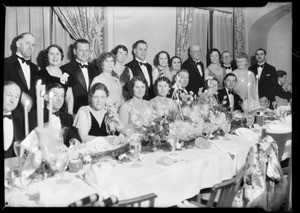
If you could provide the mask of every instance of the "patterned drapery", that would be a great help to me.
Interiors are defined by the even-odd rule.
[[[82,38],[87,40],[90,42],[91,52],[90,61],[100,56],[104,49],[103,38],[103,29],[105,22],[103,15],[103,7],[52,7],[66,29],[69,33],[75,40]]]
[[[191,34],[192,25],[194,13],[194,8],[190,7],[177,7],[176,10],[176,55],[179,56],[183,61],[187,54],[188,48],[188,44]]]
[[[245,23],[244,8],[233,8],[234,18],[234,56],[236,57],[237,54],[241,52],[245,52]]]

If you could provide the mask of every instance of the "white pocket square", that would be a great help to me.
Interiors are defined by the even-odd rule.
[[[270,76],[270,74],[265,75],[268,76]]]

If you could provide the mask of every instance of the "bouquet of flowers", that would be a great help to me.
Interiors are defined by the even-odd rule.
[[[106,123],[106,130],[108,134],[114,134],[118,130],[123,128],[122,124],[119,118],[118,112],[117,111],[118,109],[116,105],[114,104],[107,104],[105,108],[106,110],[105,125]]]

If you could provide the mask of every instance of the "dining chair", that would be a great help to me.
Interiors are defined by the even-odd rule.
[[[292,138],[292,134],[291,132],[279,133],[273,133],[269,132],[264,129],[262,130],[261,139],[268,135],[272,137],[276,143],[278,147],[278,159],[280,163],[281,161],[281,159],[285,149],[285,146],[286,142]]]
[[[69,207],[89,207],[94,206],[97,202],[99,198],[99,195],[95,193],[96,194],[92,194],[77,201],[70,204]]]
[[[190,201],[188,202],[196,207],[206,207],[210,208],[219,207],[225,208],[228,207],[232,207],[233,200],[237,193],[240,188],[242,187],[243,183],[243,178],[245,173],[245,169],[243,168],[237,175],[230,179],[214,185],[214,186],[207,191],[202,193],[201,192],[196,196],[197,200],[195,201]]]
[[[154,193],[150,193],[145,195],[144,195],[129,199],[120,200],[116,203],[111,206],[114,207],[145,207],[141,205],[144,203],[148,202],[148,206],[144,206],[147,207],[154,207],[155,198],[158,196]]]

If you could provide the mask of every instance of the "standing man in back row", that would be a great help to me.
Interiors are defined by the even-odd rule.
[[[155,97],[153,87],[152,70],[152,66],[148,63],[146,61],[148,45],[147,44],[144,40],[139,40],[134,43],[132,47],[133,60],[125,65],[131,69],[133,76],[142,76],[147,81],[149,89],[148,91],[148,95],[143,97],[145,98],[143,99],[149,100]],[[128,82],[127,85],[128,87]]]
[[[267,58],[266,54],[266,50],[260,48],[256,50],[255,55],[257,63],[248,68],[250,69],[249,70],[253,72],[258,82],[258,91],[260,102],[265,102],[266,98],[267,99],[271,102],[269,107],[273,108],[272,107],[271,101],[275,101],[275,91],[277,84],[278,80],[277,73],[275,67],[271,66],[270,64],[266,63],[266,58]]]
[[[36,92],[35,90],[36,78],[38,71],[38,66],[31,62],[31,57],[34,51],[36,45],[35,38],[31,33],[26,32],[19,35],[16,39],[16,45],[17,49],[15,54],[14,52],[10,57],[4,59],[4,81],[12,81],[16,83],[20,88],[22,92],[28,94],[31,98],[33,102],[33,109],[37,108],[36,107]],[[13,112],[14,115],[19,118],[24,118],[24,110],[20,102],[18,102],[18,106]]]
[[[90,85],[95,76],[99,75],[100,73],[96,67],[92,64],[88,62],[90,55],[90,44],[88,40],[82,39],[78,39],[75,43],[73,48],[73,52],[75,56],[75,59],[61,67],[61,70],[67,72],[73,77],[71,78],[73,82],[69,82],[69,84],[72,88],[74,99],[74,103],[73,114],[76,114],[79,108],[82,106],[88,105],[88,96]]]
[[[199,88],[203,87],[204,85],[204,66],[202,62],[200,60],[201,53],[200,46],[198,45],[192,45],[189,49],[189,57],[182,65],[182,69],[184,69],[188,71],[189,73],[189,83],[186,88],[188,92],[189,91],[193,91],[194,94],[198,94]]]

